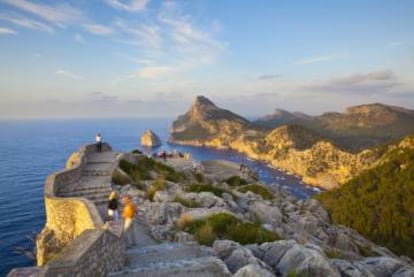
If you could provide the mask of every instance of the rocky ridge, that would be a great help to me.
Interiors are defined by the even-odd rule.
[[[161,140],[152,130],[148,129],[141,135],[141,145],[145,147],[156,147],[161,145]]]
[[[133,196],[138,208],[140,220],[149,225],[152,234],[157,240],[184,243],[200,241],[200,233],[192,233],[191,229],[181,228],[184,223],[199,222],[224,213],[244,222],[255,222],[259,228],[278,234],[279,239],[272,241],[242,244],[217,234],[211,245],[215,255],[223,261],[233,276],[370,276],[414,276],[413,261],[406,257],[399,257],[387,249],[375,244],[351,229],[331,224],[328,213],[315,199],[299,200],[291,196],[276,184],[266,187],[256,183],[271,193],[271,198],[264,199],[262,194],[251,191],[242,192],[241,188],[250,184],[239,187],[230,185],[226,182],[209,179],[204,176],[201,184],[198,180],[200,172],[186,171],[180,173],[184,178],[176,182],[165,180],[165,186],[159,188],[150,200],[147,192],[153,185],[154,181],[142,180],[142,186],[137,187],[129,185],[119,186],[121,195],[127,193]],[[207,186],[206,184],[220,190],[221,194],[209,191],[189,192],[192,186]],[[132,163],[140,162],[136,155],[132,155],[127,159]],[[151,176],[158,178],[156,172],[152,172]]]
[[[271,130],[264,129],[214,105],[210,100],[201,103],[197,100],[187,113],[179,117],[173,124],[171,130],[170,142],[179,144],[202,145],[218,148],[230,148],[243,153],[252,158],[267,162],[278,168],[301,176],[306,183],[327,189],[331,189],[339,186],[373,165],[381,158],[382,153],[376,149],[368,149],[354,153],[341,146],[337,142],[310,129],[299,125],[284,125]],[[365,107],[360,107],[349,110],[348,114],[352,115],[359,114],[369,114],[368,118],[374,117],[380,113],[371,113]],[[195,126],[203,131],[195,132]],[[332,126],[342,125],[338,121]],[[405,114],[411,115],[410,111],[404,111]],[[200,113],[205,116],[193,116]],[[213,115],[220,114],[219,118]]]

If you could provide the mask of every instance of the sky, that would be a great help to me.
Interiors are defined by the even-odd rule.
[[[348,106],[377,102],[414,109],[414,0],[348,0],[344,1],[310,0],[229,0],[225,1],[203,0],[80,0],[66,1],[0,0],[0,119],[20,118],[111,117],[172,117],[184,113],[197,95],[204,95],[219,105],[246,116],[253,117],[271,113],[276,108],[318,114],[329,111],[343,111]]]

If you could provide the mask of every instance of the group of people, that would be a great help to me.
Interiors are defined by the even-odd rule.
[[[133,222],[136,214],[136,208],[132,200],[128,194],[122,197],[123,210],[122,215],[124,223],[123,226],[123,233],[124,231],[127,246],[136,245],[136,235],[135,226]],[[109,197],[108,201],[107,210],[108,216],[111,220],[116,221],[120,221],[119,210],[118,195],[116,191],[112,191]]]

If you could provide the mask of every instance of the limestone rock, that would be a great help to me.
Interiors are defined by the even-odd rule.
[[[239,269],[233,276],[234,277],[274,277],[275,275],[271,272],[257,265],[251,264],[249,264]]]
[[[152,130],[148,129],[142,134],[141,139],[141,145],[147,147],[156,147],[161,145],[161,141],[160,139]]]

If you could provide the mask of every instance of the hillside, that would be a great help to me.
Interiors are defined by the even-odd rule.
[[[218,148],[229,148],[243,153],[252,158],[264,161],[278,168],[301,176],[305,182],[328,189],[332,189],[349,180],[368,167],[379,157],[377,152],[369,150],[356,153],[348,151],[333,140],[301,125],[284,125],[274,129],[264,129],[229,111],[218,107],[205,97],[198,97],[187,113],[173,122],[171,129],[170,143],[175,143],[193,145],[201,145]]]
[[[272,129],[285,124],[299,124],[326,136],[347,148],[354,151],[359,151],[365,148],[370,147],[392,140],[398,140],[409,134],[414,133],[414,110],[378,103],[348,107],[344,113],[332,112],[325,113],[319,116],[312,117],[301,113],[293,113],[282,110],[276,110],[273,114],[262,117],[254,122]]]
[[[414,257],[414,141],[414,135],[405,139],[393,150],[382,157],[376,166],[362,173],[338,189],[318,195],[317,198],[328,211],[333,222],[351,227],[376,242],[384,245],[397,253]]]

